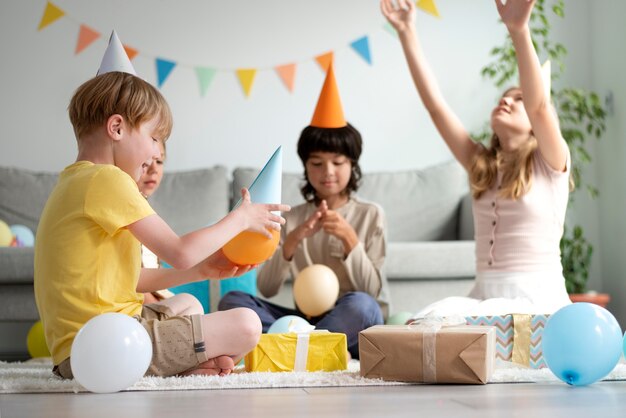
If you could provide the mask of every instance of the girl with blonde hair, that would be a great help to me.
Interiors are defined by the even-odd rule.
[[[488,147],[474,141],[443,97],[423,53],[415,26],[416,11],[413,2],[406,0],[381,0],[382,13],[397,31],[417,90],[438,131],[455,157],[468,172],[473,200],[476,248],[476,280],[468,298],[451,297],[420,310],[416,316],[456,314],[551,313],[569,303],[562,272],[559,243],[562,235],[569,190],[570,154],[560,130],[558,119],[545,86],[538,57],[533,45],[528,24],[535,0],[495,0],[497,10],[510,35],[516,52],[521,86],[506,90],[491,113],[490,122],[494,134]]]

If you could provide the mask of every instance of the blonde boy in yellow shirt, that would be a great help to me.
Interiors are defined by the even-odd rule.
[[[35,296],[57,375],[71,379],[70,355],[73,339],[81,327],[94,316],[114,311],[135,317],[147,330],[153,342],[153,359],[146,374],[164,376],[180,374],[229,374],[238,360],[256,345],[261,332],[261,325],[257,314],[246,308],[204,315],[175,315],[179,310],[174,299],[142,307],[143,293],[209,278],[222,278],[241,275],[253,266],[235,266],[223,256],[220,248],[241,231],[250,230],[270,236],[268,229],[279,229],[285,220],[271,211],[289,211],[289,206],[277,204],[251,204],[248,191],[242,190],[243,204],[214,225],[179,237],[153,210],[139,191],[136,183],[145,168],[159,153],[158,140],[166,140],[171,132],[172,116],[165,99],[152,85],[127,72],[111,71],[97,76],[81,85],[70,100],[69,113],[78,144],[77,160],[62,171],[40,219],[35,250]],[[175,269],[141,269],[140,241]]]

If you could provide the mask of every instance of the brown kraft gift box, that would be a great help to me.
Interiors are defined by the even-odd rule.
[[[496,332],[494,327],[460,325],[440,328],[435,331],[429,328],[400,325],[382,325],[369,328],[359,333],[360,372],[362,377],[393,381],[434,383],[487,384],[493,372],[495,357]]]

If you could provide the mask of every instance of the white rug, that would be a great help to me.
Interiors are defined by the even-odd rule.
[[[201,390],[228,389],[278,388],[328,387],[347,386],[387,386],[410,385],[409,383],[382,381],[384,380],[362,378],[359,374],[359,361],[351,361],[347,371],[327,372],[299,372],[277,373],[259,372],[247,373],[241,369],[226,377],[212,376],[171,377],[167,378],[144,377],[127,390],[131,391]],[[86,392],[75,380],[63,380],[52,375],[50,360],[31,361],[22,363],[0,362],[0,393],[29,393]],[[496,369],[490,383],[513,383],[526,382],[549,383],[561,383],[547,368],[537,370],[522,368],[506,362],[498,362]],[[620,364],[603,380],[626,380],[626,364]]]

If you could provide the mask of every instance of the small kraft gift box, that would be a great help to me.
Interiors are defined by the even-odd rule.
[[[493,372],[495,357],[495,327],[458,325],[450,326],[423,324],[411,325],[382,325],[369,328],[359,333],[359,347],[361,376],[369,378],[380,378],[384,380],[410,382],[434,383],[487,384]]]
[[[258,345],[245,357],[245,365],[246,371],[269,372],[300,371],[330,371],[347,369],[347,336],[342,333],[333,333],[326,330],[316,330],[309,332],[298,333],[292,332],[287,333],[265,334],[261,335]]]
[[[466,317],[467,323],[471,325],[483,325],[496,327],[496,354],[497,358],[535,369],[543,368],[547,367],[543,354],[541,346],[541,340],[544,328],[549,316],[550,315],[506,314],[508,315],[490,316],[472,316]]]

